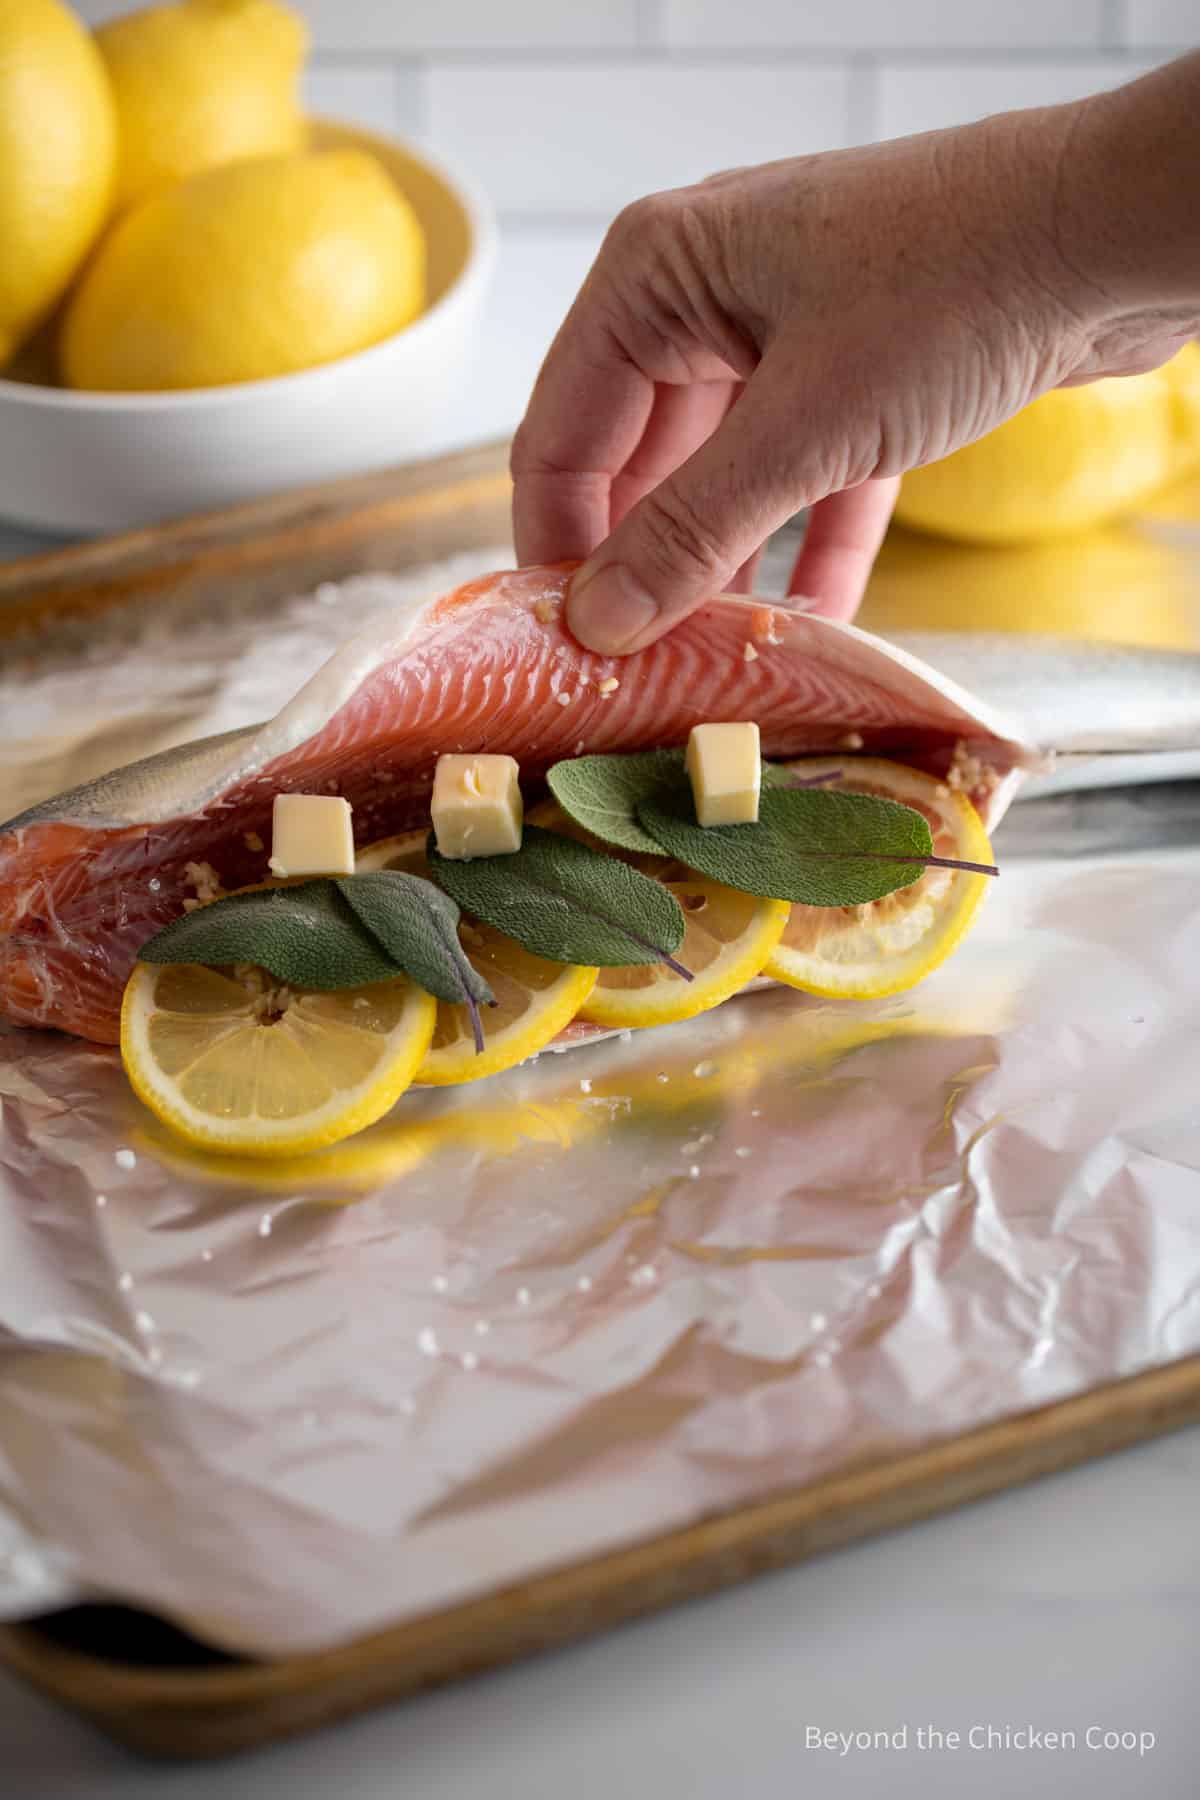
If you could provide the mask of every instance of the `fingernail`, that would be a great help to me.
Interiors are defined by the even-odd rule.
[[[586,563],[571,582],[567,604],[567,619],[571,630],[586,648],[602,654],[621,654],[636,647],[636,641],[658,619],[658,604],[623,564],[608,564],[589,570]]]

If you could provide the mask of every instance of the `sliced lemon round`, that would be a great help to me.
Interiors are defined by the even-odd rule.
[[[490,986],[498,1004],[480,1008],[483,1048],[477,1052],[468,1008],[439,1001],[431,1046],[416,1075],[416,1082],[440,1086],[468,1082],[512,1068],[545,1047],[574,1018],[592,990],[598,973],[595,968],[557,963],[538,957],[486,923],[462,922],[459,933],[468,958]]]
[[[470,1082],[512,1068],[542,1050],[573,1019],[592,990],[598,973],[595,968],[562,964],[536,956],[487,923],[462,920],[459,935],[469,960],[490,986],[498,1004],[480,1008],[483,1048],[477,1051],[469,1009],[440,1001],[431,1046],[416,1076],[417,1083],[442,1086]],[[425,832],[414,832],[369,846],[356,857],[358,871],[393,869],[426,877]]]
[[[969,930],[987,890],[989,877],[969,872],[931,868],[915,883],[870,904],[837,908],[796,906],[763,972],[782,983],[829,998],[874,999],[912,988],[947,958]],[[843,773],[833,785],[840,791],[878,795],[914,808],[929,820],[935,855],[991,864],[993,851],[978,815],[967,797],[927,774],[888,761],[873,759],[806,758],[789,766],[799,774]]]
[[[404,978],[329,994],[285,988],[256,968],[228,972],[192,965],[138,964],[124,992],[120,1053],[132,1086],[153,1113],[191,1144],[247,1156],[296,1154],[326,1147],[364,1128],[386,1113],[412,1081],[428,1049],[436,1022],[437,1001]]]
[[[428,835],[427,830],[417,830],[382,840],[357,850],[355,860],[355,871],[361,873],[389,869],[394,869],[428,878],[430,873],[425,854],[425,848]]]
[[[591,995],[579,1010],[582,1018],[617,1030],[657,1025],[690,1018],[717,1006],[760,973],[784,931],[791,910],[787,902],[753,897],[683,870],[663,883],[679,901],[686,919],[686,934],[674,958],[693,974],[689,982],[662,963],[601,969]]]

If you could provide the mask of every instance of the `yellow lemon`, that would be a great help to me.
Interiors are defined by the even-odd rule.
[[[110,76],[118,122],[117,206],[125,208],[158,187],[212,166],[245,157],[299,149],[306,139],[297,86],[309,36],[301,19],[274,0],[181,0],[176,4],[151,7],[123,15],[98,28],[95,39]]]
[[[930,868],[920,880],[871,904],[836,908],[796,906],[764,969],[767,976],[805,991],[833,998],[870,1000],[910,989],[942,963],[959,944],[973,922],[987,890],[989,877],[971,872]],[[894,763],[873,759],[810,758],[789,766],[811,775],[842,768],[845,772],[836,785],[840,791],[875,794],[919,810],[930,823],[935,855],[991,865],[992,850],[978,815],[967,798],[931,776]]]
[[[112,100],[103,66],[88,32],[59,0],[0,0],[0,368],[52,309],[90,247],[110,206],[115,158],[115,128]]]
[[[681,870],[679,878],[663,882],[682,904],[686,922],[685,938],[674,959],[693,974],[689,982],[662,963],[601,969],[591,995],[580,1008],[580,1017],[611,1028],[628,1029],[665,1024],[697,1016],[725,1001],[763,971],[787,924],[791,908],[786,902],[747,895],[701,876]]]
[[[468,1008],[440,1002],[431,1047],[417,1074],[417,1083],[448,1087],[511,1069],[547,1046],[574,1018],[596,984],[596,968],[562,964],[536,956],[485,922],[463,920],[459,933],[469,960],[489,984],[497,1005],[480,1009],[483,1049],[477,1049]],[[429,869],[424,856],[426,833],[418,832],[374,844],[357,855],[358,872],[390,868],[427,878]]]
[[[591,994],[580,1008],[581,1019],[615,1029],[632,1029],[680,1021],[713,1009],[759,975],[786,926],[790,910],[789,903],[750,896],[693,873],[671,857],[627,852],[601,843],[566,814],[554,799],[545,799],[531,810],[530,822],[565,833],[626,861],[668,887],[679,901],[686,920],[685,938],[675,958],[693,976],[689,982],[662,963],[601,969]]]
[[[416,214],[377,161],[357,149],[333,149],[232,162],[158,191],[119,221],[89,266],[64,317],[60,348],[64,378],[73,387],[122,391],[199,388],[280,375],[328,362],[367,347],[400,330],[420,312],[424,294],[424,242]]]
[[[1127,511],[1200,460],[1200,346],[1188,345],[1166,366],[1141,375],[1109,379],[1047,393],[980,440],[904,477],[895,516],[902,524],[950,538],[989,544],[1031,543],[1091,527]]]
[[[1189,558],[1176,544],[1126,524],[1113,524],[1042,543],[1008,546],[1001,554],[989,546],[955,544],[904,530],[890,532],[876,562],[857,624],[887,637],[906,630],[951,631],[1010,631],[1185,649],[1200,649],[1200,598]],[[1168,486],[1148,504],[1157,517],[1180,488]],[[1200,505],[1193,504],[1188,518],[1200,519]]]
[[[561,964],[538,957],[487,924],[464,922],[460,929],[463,945],[473,966],[485,977],[496,999],[496,1006],[480,1008],[483,1048],[477,1051],[467,1008],[440,1002],[431,1047],[415,1078],[418,1083],[443,1086],[476,1080],[514,1067],[546,1047],[574,1018],[596,984],[596,968]]]
[[[294,1155],[333,1144],[383,1117],[409,1085],[429,1048],[436,1016],[436,1001],[403,977],[353,990],[319,993],[286,988],[255,968],[228,972],[192,965],[138,964],[126,986],[121,1019],[121,1056],[132,1086],[156,1117],[191,1144],[244,1156]]]

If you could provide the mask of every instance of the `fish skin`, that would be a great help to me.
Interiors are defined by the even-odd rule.
[[[118,1041],[120,995],[143,942],[180,911],[191,892],[187,865],[210,863],[227,890],[265,878],[265,853],[245,841],[270,843],[273,796],[279,791],[340,792],[354,807],[356,840],[364,844],[409,828],[426,818],[434,764],[442,751],[505,751],[517,755],[528,783],[565,755],[683,744],[694,723],[756,718],[769,757],[844,750],[846,733],[858,733],[864,750],[944,771],[958,741],[967,741],[999,777],[976,797],[989,824],[997,820],[1034,755],[1021,729],[915,658],[856,629],[766,602],[728,596],[712,601],[657,644],[622,661],[586,652],[566,631],[561,615],[571,565],[485,576],[432,603],[393,637],[352,639],[270,722],[159,754],[31,809],[0,829],[0,1016],[16,1023],[58,1027],[99,1042]]]
[[[1040,635],[914,632],[896,634],[889,642],[928,663],[1020,721],[1023,737],[1052,755],[1171,753],[1175,751],[1200,751],[1200,654]]]

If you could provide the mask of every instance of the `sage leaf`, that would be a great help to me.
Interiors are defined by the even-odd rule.
[[[559,762],[548,771],[547,783],[563,810],[579,825],[604,842],[627,851],[661,856],[662,848],[639,821],[638,806],[660,786],[678,784],[686,775],[685,751],[672,749],[626,754],[595,754]],[[832,770],[806,778],[778,764],[762,762],[762,786],[791,787],[821,786],[839,779],[843,771]]]
[[[621,861],[565,836],[526,825],[521,849],[514,854],[465,860],[447,859],[438,854],[432,835],[426,852],[436,881],[463,909],[497,928],[537,955],[557,962],[608,967],[663,961],[687,978],[689,974],[671,960],[683,939],[686,924],[678,902],[669,890]]]
[[[231,895],[175,919],[140,948],[141,960],[160,964],[193,963],[212,967],[240,963],[256,964],[287,984],[319,991],[332,991],[396,978],[401,971],[390,955],[358,918],[331,880],[320,879],[302,884]]]
[[[383,948],[390,958],[424,990],[449,1004],[467,1004],[469,999],[486,1004],[496,1003],[492,990],[467,957],[458,936],[459,906],[431,881],[396,870],[379,870],[337,879],[336,886],[359,920]]]
[[[557,763],[546,774],[549,788],[564,810],[578,824],[603,841],[624,850],[659,855],[661,848],[639,823],[636,812],[638,802],[664,781],[678,781],[685,768],[683,750],[659,750],[641,753],[589,755]]]
[[[696,823],[689,783],[658,787],[638,804],[638,820],[661,848],[700,873],[743,892],[815,906],[843,906],[870,903],[919,880],[933,851],[929,824],[918,811],[881,797],[837,792],[818,787],[791,789],[770,786],[761,792],[758,824],[703,828]]]

